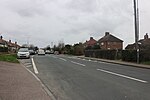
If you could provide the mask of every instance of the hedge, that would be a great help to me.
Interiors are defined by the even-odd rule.
[[[121,54],[121,52],[116,50],[85,50],[85,56],[88,57],[93,57],[97,58],[108,59],[112,60],[119,59]]]
[[[0,47],[0,52],[8,52],[8,47]]]
[[[138,61],[137,60],[137,51],[135,50],[118,50],[120,51],[116,50],[85,50],[85,57],[93,57],[97,58],[108,59],[112,60],[119,59],[123,61],[134,62]],[[140,62],[143,62],[150,61],[150,50],[140,50],[139,55],[140,53],[139,57],[140,55]]]

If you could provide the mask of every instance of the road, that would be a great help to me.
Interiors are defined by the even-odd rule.
[[[99,61],[94,61],[82,59],[81,59],[71,56],[55,55],[37,56],[37,55],[33,57],[36,67],[38,71],[36,74],[48,89],[52,92],[56,99],[57,100],[150,100],[150,70],[148,69],[137,68],[128,66],[114,64],[101,62]],[[31,71],[35,71],[33,70],[30,68]]]

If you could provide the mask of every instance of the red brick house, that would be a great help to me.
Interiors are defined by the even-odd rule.
[[[84,45],[84,47],[88,47],[91,46],[91,47],[95,45],[96,45],[97,41],[92,37],[90,37],[90,40],[85,42]]]
[[[4,40],[2,36],[0,36],[0,47],[8,47],[9,52],[15,52],[21,47],[16,43],[18,42],[12,43],[10,39],[9,41]]]
[[[116,50],[121,49],[122,51],[123,47],[123,40],[120,39],[112,35],[108,32],[107,33],[106,31],[105,36],[98,40],[98,44],[100,45],[101,49],[106,50]]]
[[[144,34],[144,39],[142,39],[138,41],[139,49],[149,49],[150,51],[150,39],[148,35],[148,34],[147,32],[145,36]],[[132,50],[136,49],[136,47],[135,43],[131,44],[128,44],[125,49],[132,49]]]

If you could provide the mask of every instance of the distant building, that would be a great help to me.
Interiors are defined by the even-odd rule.
[[[85,42],[84,45],[85,49],[87,47],[91,47],[95,45],[96,45],[97,41],[92,37],[90,37],[90,40]]]
[[[21,47],[16,43],[18,42],[12,43],[10,39],[7,43],[8,47],[8,50],[11,52],[15,52]]]
[[[139,49],[150,49],[150,39],[148,35],[148,34],[147,32],[145,36],[144,34],[144,39],[142,39],[138,41]],[[132,50],[136,49],[136,44],[134,43],[132,44],[128,44],[125,49],[132,49]]]
[[[3,40],[3,38],[4,37],[0,36],[0,47],[7,47],[7,41]]]
[[[12,43],[10,39],[9,41],[4,40],[2,36],[0,36],[0,47],[8,47],[9,52],[15,52],[21,47],[16,43],[18,42]]]
[[[105,32],[105,36],[100,39],[99,39],[97,43],[99,44],[101,49],[106,50],[114,50],[123,49],[123,40],[120,39],[112,35],[108,32]]]

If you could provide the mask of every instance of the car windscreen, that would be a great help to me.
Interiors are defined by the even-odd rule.
[[[19,49],[19,52],[28,52],[28,49],[26,48],[23,48]]]

